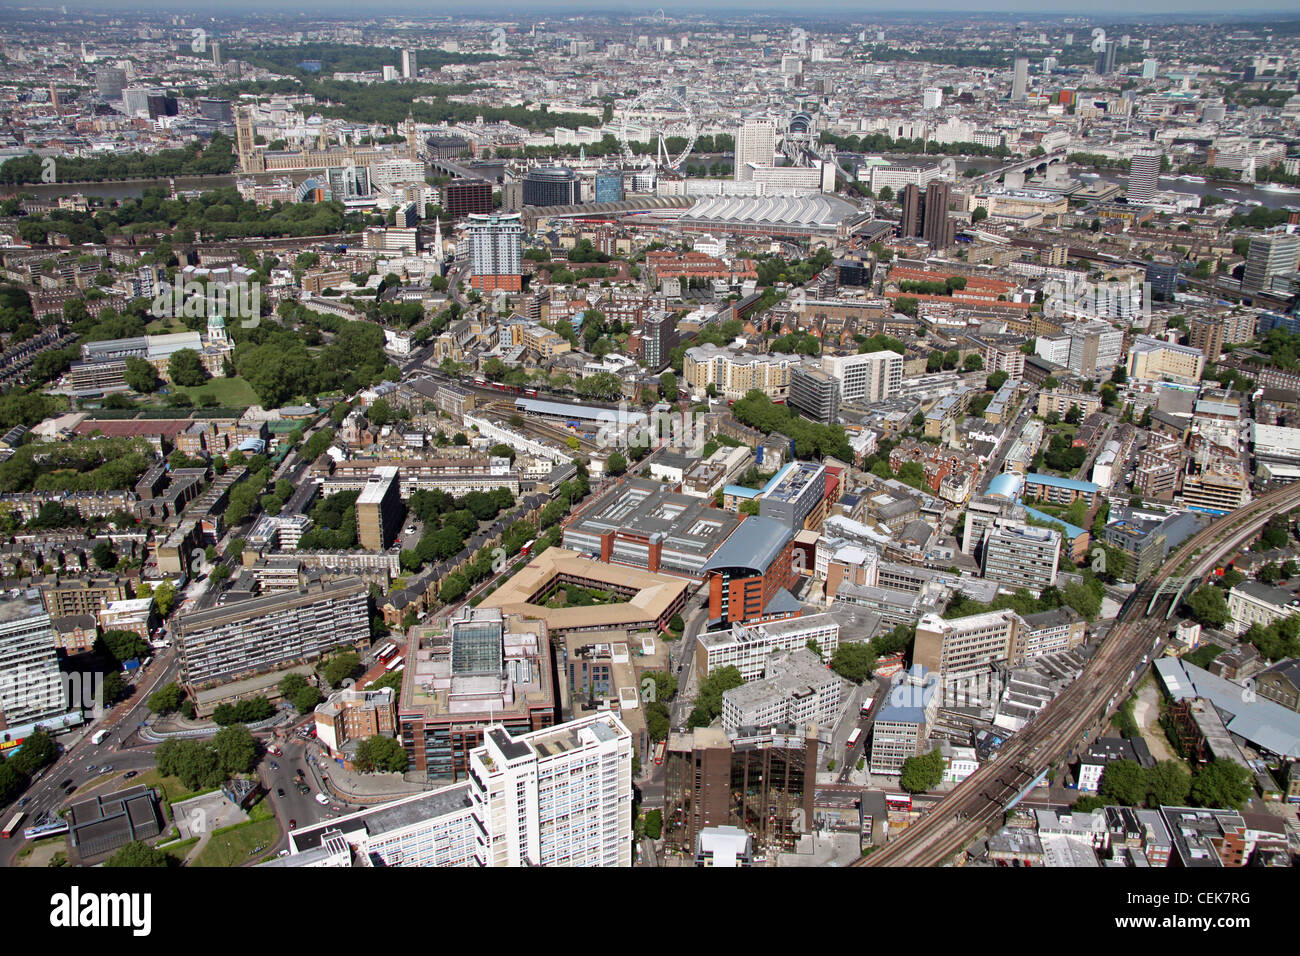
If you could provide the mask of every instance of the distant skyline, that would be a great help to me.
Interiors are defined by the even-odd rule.
[[[498,15],[511,20],[561,15],[567,12],[645,16],[660,8],[676,13],[737,15],[746,11],[787,20],[801,19],[784,0],[633,0],[485,0],[471,4],[444,0],[382,0],[359,9],[354,0],[318,0],[305,10],[301,4],[267,0],[130,0],[125,4],[111,0],[69,0],[66,8],[129,16],[131,12],[224,15],[251,13],[292,13],[307,18],[337,14],[368,17],[462,14],[473,16]],[[1174,20],[1211,17],[1224,20],[1251,19],[1288,14],[1279,19],[1292,21],[1300,19],[1294,0],[1253,0],[1247,7],[1225,11],[1221,0],[1098,0],[1087,4],[1074,0],[995,0],[977,10],[954,5],[954,0],[910,0],[905,4],[893,0],[872,4],[854,0],[824,0],[805,19],[816,20],[831,16],[862,21],[878,16],[932,14],[971,18],[1008,15],[1051,17],[1073,16],[1093,20],[1106,17],[1127,19],[1173,15]],[[28,9],[58,9],[60,4],[32,4]],[[22,10],[9,7],[10,15]]]

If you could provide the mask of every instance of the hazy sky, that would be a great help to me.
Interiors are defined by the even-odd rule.
[[[617,12],[641,16],[661,7],[666,11],[737,13],[751,11],[785,17],[798,16],[799,8],[786,0],[561,0],[487,0],[472,3],[437,0],[379,0],[359,6],[354,0],[312,0],[307,6],[296,0],[85,0],[70,0],[67,8],[122,12],[136,8],[180,13],[200,10],[216,14],[249,11],[362,15],[370,17],[392,13],[410,15],[455,13],[477,15],[496,12],[517,20],[565,12]],[[1220,0],[998,0],[969,5],[949,0],[888,0],[873,3],[860,0],[822,0],[806,12],[811,19],[833,14],[859,20],[892,13],[943,12],[965,17],[1012,12],[1022,14],[1057,15],[1072,14],[1095,19],[1107,16],[1140,16],[1144,14],[1209,15],[1238,18],[1256,15],[1288,14],[1288,20],[1300,17],[1295,0],[1248,0],[1240,6],[1227,6]]]

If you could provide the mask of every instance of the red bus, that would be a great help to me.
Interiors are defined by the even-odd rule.
[[[861,728],[855,728],[846,741],[846,747],[851,750],[855,747],[861,738],[862,734]]]
[[[908,794],[886,794],[885,801],[887,808],[891,810],[910,812],[912,808],[912,797]]]
[[[657,765],[662,765],[666,752],[666,741],[661,741],[656,744],[655,749],[654,763]]]
[[[8,839],[14,836],[24,816],[23,811],[17,812],[0,833],[0,838]]]

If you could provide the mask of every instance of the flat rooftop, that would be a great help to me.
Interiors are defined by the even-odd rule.
[[[374,474],[368,479],[357,500],[356,504],[381,504],[388,493],[391,485],[398,475],[398,468],[391,466],[382,466],[375,469]]]
[[[764,489],[764,497],[778,501],[791,502],[799,499],[819,474],[824,473],[824,466],[816,463],[808,462],[797,462],[786,466],[778,476],[780,480]]]
[[[633,627],[656,621],[684,596],[689,584],[681,578],[637,570],[621,565],[606,564],[573,551],[552,547],[543,552],[482,602],[479,609],[498,608],[503,612],[541,620],[552,633],[576,630],[601,630]],[[568,608],[549,608],[534,600],[558,579],[635,591],[628,600],[620,603]]]
[[[609,530],[646,537],[661,535],[665,550],[683,551],[707,558],[730,536],[740,522],[736,514],[707,506],[707,499],[672,492],[658,482],[642,479],[629,479],[616,484],[585,508],[565,529],[566,534],[599,535]]]
[[[373,838],[443,816],[464,811],[470,807],[469,784],[462,783],[405,798],[343,817],[323,821],[315,825],[291,832],[290,838],[296,852],[317,848],[322,845],[324,833],[337,829],[344,834],[363,832]]]

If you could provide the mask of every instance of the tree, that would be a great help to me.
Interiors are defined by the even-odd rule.
[[[289,698],[294,707],[302,714],[311,713],[325,698],[321,691],[313,686],[305,685]]]
[[[966,357],[963,364],[964,370],[969,372],[982,370],[984,367],[983,359],[980,355],[972,353]]]
[[[1191,783],[1190,794],[1194,802],[1202,807],[1227,809],[1240,808],[1251,795],[1253,789],[1251,775],[1245,767],[1230,760],[1214,760],[1198,769]]]
[[[207,789],[219,786],[225,778],[215,749],[210,741],[169,738],[158,745],[155,751],[155,758],[159,770],[163,775],[177,777],[185,788],[191,790]]]
[[[1227,623],[1230,617],[1226,599],[1222,589],[1209,585],[1203,585],[1194,592],[1187,599],[1188,608],[1199,623],[1212,627],[1221,628]]]
[[[1278,515],[1270,519],[1259,536],[1259,544],[1265,550],[1272,550],[1282,548],[1287,545],[1289,538],[1287,527],[1287,520],[1285,516]]]
[[[995,392],[1005,384],[1009,377],[1008,373],[999,370],[992,373],[987,377],[986,383],[986,387],[990,390]]]
[[[1077,582],[1071,582],[1061,591],[1063,603],[1071,607],[1089,620],[1094,620],[1101,610],[1101,596],[1084,584]]]
[[[171,356],[168,365],[169,377],[174,384],[184,387],[200,386],[207,380],[208,376],[196,351],[192,349],[180,349]]]
[[[976,224],[987,218],[989,214],[987,208],[981,206],[972,211],[971,218],[972,224]]]
[[[659,839],[662,834],[662,810],[656,809],[648,812],[645,816],[644,824],[646,836],[653,840]]]
[[[667,705],[662,701],[657,700],[646,703],[646,714],[647,730],[651,740],[656,742],[666,739],[671,728],[670,715]]]
[[[228,775],[251,772],[257,760],[257,744],[247,727],[241,724],[236,724],[222,729],[215,734],[212,740],[212,744],[223,772]]]
[[[627,467],[627,462],[625,457],[618,451],[612,451],[607,460],[607,467],[611,475],[619,475],[626,471]]]
[[[153,589],[154,604],[160,615],[166,617],[174,609],[176,601],[176,594],[175,587],[169,582],[162,582]]]
[[[125,361],[125,369],[124,380],[127,385],[134,390],[141,393],[152,393],[158,386],[158,379],[156,371],[153,365],[144,359],[137,356],[128,356]]]
[[[367,410],[367,417],[371,424],[381,428],[392,420],[394,416],[390,405],[387,400],[381,398],[372,403]]]
[[[290,699],[301,690],[309,686],[308,681],[301,673],[291,672],[284,677],[276,687],[283,699]]]
[[[258,722],[274,715],[275,709],[267,698],[258,696],[241,700],[235,704],[221,704],[214,710],[213,719],[219,726],[228,726],[241,723],[245,724]]]
[[[726,666],[716,670],[701,684],[694,708],[688,718],[688,728],[708,727],[722,711],[722,696],[725,691],[741,686],[744,682],[739,670],[733,666]]]
[[[1103,772],[1099,787],[1099,794],[1109,800],[1124,806],[1134,806],[1144,804],[1147,794],[1147,780],[1143,769],[1135,760],[1121,759],[1107,764]]]
[[[669,621],[669,630],[679,635],[684,631],[685,625],[684,619],[680,613],[675,613]]]
[[[169,864],[169,858],[166,853],[153,847],[142,841],[133,841],[120,848],[109,857],[103,866],[118,868],[166,868]]]
[[[920,793],[930,791],[942,781],[946,764],[940,749],[936,748],[925,755],[910,757],[903,762],[900,778],[900,785],[910,793]]]
[[[377,771],[381,772],[404,773],[408,762],[408,755],[399,742],[393,738],[379,735],[375,735],[362,740],[358,745],[354,765],[363,772]]]
[[[113,550],[111,543],[106,539],[98,542],[92,550],[92,557],[98,567],[105,570],[111,569],[116,566],[118,559],[116,554]]]
[[[354,652],[348,651],[331,657],[322,667],[322,674],[331,686],[338,686],[344,679],[354,676],[359,668],[360,663],[359,656]]]
[[[662,398],[669,402],[674,402],[677,400],[679,391],[676,375],[670,371],[664,371],[660,377],[659,392]]]
[[[102,686],[103,701],[105,705],[112,705],[128,695],[129,688],[120,671],[110,671],[104,678]]]
[[[105,631],[97,641],[96,652],[105,652],[119,663],[123,663],[128,660],[141,658],[148,655],[149,646],[138,634],[132,631],[114,629]]]
[[[1191,785],[1191,774],[1182,762],[1174,760],[1164,760],[1147,771],[1148,805],[1152,807],[1167,806],[1185,806],[1189,797]]]
[[[858,684],[862,684],[869,676],[876,663],[876,653],[869,643],[855,642],[839,644],[831,659],[830,666],[839,675]]]
[[[37,730],[25,737],[21,750],[3,763],[23,777],[30,777],[46,766],[53,763],[58,759],[59,751],[52,738],[45,731]]]
[[[151,694],[147,700],[147,704],[150,710],[155,713],[167,713],[177,711],[185,694],[178,683],[173,682],[168,684]]]
[[[676,677],[664,671],[647,672],[644,677],[653,681],[651,701],[666,702],[671,700],[676,696],[678,686]],[[643,686],[645,682],[643,678]]]

